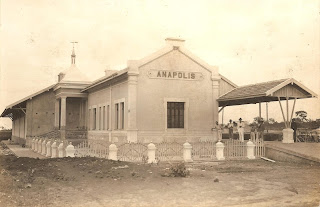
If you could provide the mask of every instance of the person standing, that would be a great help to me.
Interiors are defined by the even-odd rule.
[[[233,139],[233,123],[231,119],[230,118],[228,125],[227,123],[227,127],[229,131],[229,139]]]
[[[244,129],[245,125],[243,121],[242,123],[242,118],[239,118],[239,122],[237,127],[239,135],[239,140],[242,142],[244,142]]]
[[[219,124],[217,120],[216,123],[215,129],[217,130],[218,137],[218,141],[221,141],[222,139],[222,128]]]
[[[256,128],[254,124],[251,124],[250,137],[251,141],[254,142],[256,141]]]
[[[296,135],[297,127],[297,123],[295,118],[293,118],[291,123],[291,127],[294,131],[293,136],[294,142],[296,142]]]
[[[264,132],[265,128],[263,119],[260,119],[258,122],[257,134],[257,138],[263,140],[264,138]]]

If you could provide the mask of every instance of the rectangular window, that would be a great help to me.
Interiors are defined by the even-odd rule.
[[[120,125],[120,129],[124,129],[124,102],[121,102],[120,105],[121,110],[120,113],[120,121],[121,119]]]
[[[106,107],[104,105],[103,108],[102,114],[103,118],[102,123],[103,121],[102,126],[103,128],[101,129],[105,130],[106,129],[105,126],[105,120],[106,110],[105,112]]]
[[[92,130],[96,130],[96,121],[97,115],[96,117],[97,113],[96,112],[96,108],[93,108],[93,118],[92,122],[93,120],[93,125]]]
[[[167,128],[184,128],[184,102],[168,102],[167,105]]]
[[[117,104],[119,103],[115,104],[115,129],[119,129],[119,104]]]
[[[109,125],[110,121],[110,117],[109,119],[110,113],[110,107],[108,104],[107,109],[107,128],[109,131],[110,127],[110,123]]]
[[[98,118],[98,130],[101,130],[102,129],[101,125],[102,127],[101,123],[102,124],[101,118],[102,120],[101,111],[102,113],[101,107],[99,107]]]
[[[115,129],[124,129],[124,122],[125,124],[124,115],[124,102],[120,102],[115,104]]]

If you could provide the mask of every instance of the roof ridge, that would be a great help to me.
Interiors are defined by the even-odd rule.
[[[291,78],[285,78],[287,79],[282,79],[269,81],[263,82],[252,84],[245,85],[241,86],[236,87],[238,88],[240,88],[256,85],[260,85],[268,83],[276,82],[280,81],[283,82],[290,79]]]

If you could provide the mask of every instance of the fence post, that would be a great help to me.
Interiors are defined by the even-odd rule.
[[[42,143],[40,144],[42,144],[42,148],[41,153],[42,155],[46,156],[46,139],[43,139]]]
[[[38,152],[37,151],[38,146],[37,145],[38,139],[35,138],[34,143],[34,152]]]
[[[216,144],[216,156],[217,160],[225,160],[224,153],[224,144],[222,142],[218,141]]]
[[[48,140],[46,144],[46,157],[51,157],[51,140]]]
[[[247,158],[250,159],[255,159],[254,152],[255,144],[250,140],[249,140],[246,145],[247,145]]]
[[[151,142],[152,143],[148,144],[148,163],[154,163],[156,162],[155,157],[156,146]]]
[[[56,158],[57,156],[57,144],[56,139],[51,146],[51,158]]]
[[[37,152],[40,153],[41,153],[41,147],[42,147],[41,143],[41,139],[39,137],[38,141],[37,146],[38,144],[38,148]]]
[[[33,137],[32,142],[32,146],[31,144],[32,147],[31,148],[34,152],[35,148],[35,139]]]
[[[117,160],[117,151],[118,149],[116,145],[115,144],[111,144],[109,147],[109,154],[108,159],[113,160]]]
[[[60,158],[64,157],[64,151],[63,153],[64,149],[64,144],[65,143],[61,142],[58,147],[58,157]]]
[[[68,146],[66,148],[66,157],[75,157],[75,149],[71,142],[70,142]]]
[[[185,162],[193,162],[191,155],[192,149],[192,145],[187,142],[183,144],[183,149],[184,147],[183,152],[183,157]]]

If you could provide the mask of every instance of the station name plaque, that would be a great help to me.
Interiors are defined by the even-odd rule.
[[[203,77],[202,73],[198,72],[190,72],[182,71],[156,70],[149,70],[148,73],[149,78],[168,79],[172,79],[191,80],[201,80]]]

